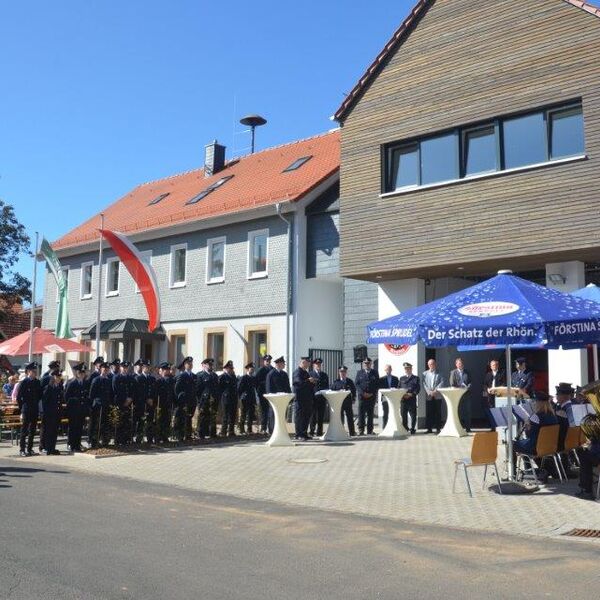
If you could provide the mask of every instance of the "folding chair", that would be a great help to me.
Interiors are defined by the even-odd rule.
[[[564,446],[564,451],[568,456],[572,453],[578,465],[580,464],[579,457],[577,453],[577,449],[581,447],[581,426],[573,426],[568,429],[565,437]]]
[[[496,477],[498,483],[500,494],[502,491],[497,464],[498,432],[479,432],[474,435],[472,445],[470,458],[465,458],[454,461],[455,469],[452,492],[455,492],[456,481],[459,467],[463,465],[467,488],[471,497],[473,497],[472,491],[468,475],[468,468],[472,467],[483,466],[484,470],[482,489],[485,489],[485,484],[488,466],[494,465]]]
[[[558,443],[559,431],[560,425],[554,425],[544,426],[540,428],[536,445],[535,454],[517,453],[517,465],[521,464],[520,470],[524,473],[529,470],[534,478],[535,482],[539,485],[539,481],[536,472],[536,468],[541,468],[545,459],[548,458],[553,458],[561,483],[563,480],[562,469],[560,468],[558,458]],[[524,469],[524,460],[525,456],[529,459],[530,463],[529,469]],[[539,460],[539,467],[533,462]]]

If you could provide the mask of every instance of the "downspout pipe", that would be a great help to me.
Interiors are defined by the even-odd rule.
[[[286,223],[287,227],[288,245],[288,272],[286,314],[286,359],[290,365],[292,364],[292,360],[290,344],[290,317],[292,309],[293,291],[293,248],[292,225],[292,220],[282,216],[282,203],[277,203],[275,206],[277,216]]]

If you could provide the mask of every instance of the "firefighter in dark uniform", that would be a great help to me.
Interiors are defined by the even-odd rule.
[[[75,377],[68,382],[65,387],[65,393],[66,411],[68,419],[68,449],[74,452],[79,452],[83,451],[81,441],[84,422],[89,413],[89,393],[90,381],[86,377],[86,368],[84,363],[80,363],[72,367]]]
[[[136,425],[134,404],[135,396],[135,391],[134,382],[128,371],[130,363],[126,361],[119,362],[118,366],[120,373],[114,373],[112,377],[112,383],[114,398],[113,402],[115,407],[110,409],[112,412],[112,426],[114,430],[115,442],[118,445],[123,445],[128,443],[134,438]]]
[[[295,433],[295,439],[306,441],[313,438],[308,433],[308,425],[312,425],[311,416],[313,412],[314,395],[318,379],[309,371],[310,361],[310,357],[301,357],[299,366],[293,373],[292,379],[293,391],[295,395],[294,401],[295,405],[294,417]]]
[[[121,372],[120,365],[121,367],[121,362],[120,358],[115,358],[110,364],[109,362],[110,368],[108,375],[109,379],[112,379],[116,375],[120,374]]]
[[[241,402],[241,414],[239,424],[240,434],[248,433],[249,435],[253,433],[253,424],[256,413],[256,403],[257,399],[256,380],[254,373],[255,365],[252,361],[251,363],[246,364],[245,369],[246,373],[240,377],[237,387],[238,395]]]
[[[92,362],[93,370],[90,374],[88,379],[90,386],[93,379],[94,379],[100,375],[100,365],[105,362],[104,357],[100,356],[99,356]]]
[[[370,358],[366,357],[363,361],[363,368],[357,373],[355,381],[356,391],[358,402],[358,431],[359,435],[364,435],[365,425],[367,429],[367,434],[373,434],[373,421],[374,409],[377,396],[379,379],[378,372],[371,368],[372,362]]]
[[[164,362],[159,365],[159,376],[156,381],[156,391],[157,401],[156,412],[157,434],[158,441],[165,443],[169,443],[172,413],[175,407],[175,379],[172,375],[171,370],[171,363]]]
[[[347,377],[348,368],[345,366],[340,366],[338,371],[339,377],[333,383],[331,387],[332,390],[346,390],[351,393],[343,400],[341,411],[341,419],[343,424],[347,419],[349,435],[354,437],[356,434],[354,424],[353,403],[356,396],[356,388],[354,383],[351,378]]]
[[[107,362],[100,364],[100,375],[94,378],[90,385],[90,390],[89,394],[91,407],[88,435],[88,443],[91,448],[97,448],[100,442],[106,446],[110,438],[109,424],[108,423],[109,411],[113,403],[114,396],[112,382],[109,376],[109,366]]]
[[[213,369],[214,361],[212,358],[205,358],[202,362],[202,371],[197,373],[197,397],[199,417],[198,422],[198,435],[200,438],[209,437],[213,438],[217,436],[217,415],[220,399],[219,382],[219,378]]]
[[[291,390],[289,376],[285,370],[285,360],[282,355],[274,361],[276,366],[268,373],[265,385],[266,394],[279,393],[291,393]],[[272,407],[269,408],[267,429],[270,434],[273,433],[275,417]]]
[[[189,355],[178,365],[179,373],[176,378],[175,387],[176,404],[175,417],[174,432],[178,442],[181,443],[185,440],[190,441],[192,436],[192,418],[196,403],[196,377],[192,370],[193,368],[193,358]]]
[[[532,398],[534,393],[534,376],[533,372],[527,369],[526,359],[524,357],[520,357],[515,360],[516,366],[516,370],[512,373],[511,380],[511,384],[518,398],[522,398],[525,396]]]
[[[405,388],[407,391],[401,401],[401,416],[404,428],[408,430],[408,417],[410,414],[411,422],[410,434],[415,434],[417,422],[417,397],[420,391],[420,378],[412,373],[412,364],[405,362],[403,366],[405,370],[405,374],[399,379],[399,388]]]
[[[323,360],[320,358],[313,359],[313,368],[310,372],[311,377],[316,380],[314,391],[313,406],[310,422],[310,435],[323,436],[323,423],[327,405],[327,400],[323,395],[318,393],[319,391],[330,390],[329,376],[321,369]]]
[[[263,397],[266,392],[266,380],[269,372],[275,368],[271,365],[272,357],[269,353],[263,356],[263,366],[259,368],[256,374],[256,386],[259,400],[260,410],[260,433],[267,433],[269,420],[269,416],[271,409],[269,402]]]
[[[61,365],[59,360],[53,360],[48,365],[48,370],[42,375],[41,379],[41,383],[42,391],[50,381],[52,376],[52,372],[56,370],[60,370]]]
[[[139,364],[141,368],[141,374],[134,375],[136,383],[136,394],[134,414],[137,420],[136,439],[145,433],[146,441],[150,444],[155,443],[157,438],[155,415],[156,405],[156,378],[150,373],[150,361],[146,359],[140,359]]]
[[[235,425],[237,420],[238,408],[237,378],[234,371],[234,364],[230,359],[223,367],[223,372],[219,377],[219,394],[221,402],[222,414],[221,436],[235,436]]]
[[[34,362],[25,365],[25,370],[26,376],[19,385],[17,396],[17,400],[19,409],[21,426],[20,445],[20,456],[31,456],[33,453],[33,444],[37,423],[39,411],[39,405],[42,395],[42,390],[40,381],[37,376],[38,363]]]
[[[42,390],[42,397],[40,405],[41,409],[40,446],[40,453],[42,450],[48,455],[56,455],[60,454],[56,447],[57,438],[63,399],[63,383],[60,370],[55,369],[50,372],[50,378],[47,384]]]

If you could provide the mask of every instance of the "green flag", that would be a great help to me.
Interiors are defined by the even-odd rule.
[[[41,244],[40,251],[47,263],[50,270],[54,276],[58,291],[59,300],[55,332],[55,336],[59,338],[70,338],[75,337],[70,327],[68,312],[68,293],[67,282],[56,254],[44,237]]]

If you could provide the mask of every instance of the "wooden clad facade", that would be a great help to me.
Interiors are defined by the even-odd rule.
[[[519,270],[542,268],[545,263],[572,260],[600,262],[600,17],[561,0],[432,0],[397,48],[387,58],[382,67],[342,117],[341,158],[341,274],[346,277],[375,280],[465,274],[487,274],[504,267]],[[433,188],[382,196],[382,146],[391,143],[576,99],[583,101],[586,158],[441,185]]]

